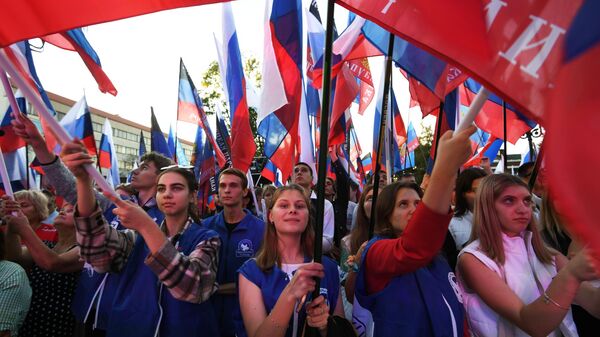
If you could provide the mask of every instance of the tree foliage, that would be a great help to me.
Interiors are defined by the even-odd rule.
[[[213,60],[202,74],[201,85],[199,89],[199,93],[202,98],[207,115],[213,115],[219,107],[223,116],[226,116],[225,121],[230,132],[229,107],[225,95],[218,62]],[[244,63],[244,70],[247,86],[257,88],[262,87],[262,78],[260,62],[254,57],[250,57]],[[257,120],[258,116],[256,107],[250,106],[249,108],[250,124],[254,137],[257,148],[256,156],[260,156],[263,152],[264,140],[257,133]]]

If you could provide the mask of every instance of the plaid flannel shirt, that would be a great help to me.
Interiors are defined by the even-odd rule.
[[[155,254],[150,253],[144,262],[157,276],[160,281],[168,288],[173,297],[183,301],[198,303],[205,301],[218,289],[216,278],[218,263],[218,254],[220,246],[220,239],[216,236],[199,243],[191,253],[187,256],[178,251],[169,238]],[[138,233],[129,229],[120,231],[110,226],[102,215],[101,211],[98,207],[89,217],[80,217],[76,209],[75,220],[77,231],[77,241],[80,247],[80,254],[83,259],[90,264],[99,272],[120,272],[126,264],[128,258],[133,249]],[[192,219],[188,219],[188,226]]]

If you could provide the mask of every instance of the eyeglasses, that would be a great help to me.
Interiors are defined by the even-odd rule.
[[[174,168],[179,168],[184,170],[193,171],[194,167],[195,166],[187,165],[183,165],[176,164],[167,166],[161,168],[160,171],[163,171]]]

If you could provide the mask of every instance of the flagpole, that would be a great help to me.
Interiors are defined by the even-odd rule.
[[[537,179],[540,167],[543,160],[543,153],[544,147],[542,142],[542,145],[536,158],[534,166],[528,183],[529,188],[532,194],[535,185],[536,179]]]
[[[9,176],[7,170],[4,158],[4,155],[0,146],[0,174],[2,182],[4,186],[5,193],[10,197],[14,196],[13,195],[13,192]]]
[[[0,52],[0,72],[7,71],[20,89],[22,90],[23,94],[32,104],[40,117],[44,119],[49,126],[51,130],[55,135],[60,144],[63,145],[73,139],[70,136],[66,131],[50,113],[38,93],[36,94],[27,82],[16,69],[14,69],[7,57],[3,52]],[[89,175],[93,178],[101,189],[110,193],[116,195],[114,191],[98,171],[91,164],[87,164],[83,167]]]
[[[508,164],[507,139],[507,118],[506,113],[507,115],[506,104],[506,103],[503,99],[502,103],[503,117],[503,125],[504,145],[504,156],[503,160],[504,164],[504,169],[505,173],[508,168]]]
[[[535,152],[534,143],[533,145],[532,135],[531,131],[527,131],[526,135],[527,137],[529,147],[530,155],[530,161],[535,161],[537,157],[537,155]]]
[[[317,192],[316,215],[314,249],[313,260],[317,263],[322,263],[322,246],[323,230],[324,208],[325,193],[324,188],[324,182],[326,178],[327,165],[329,122],[330,101],[331,87],[331,68],[334,20],[334,0],[329,0],[327,6],[327,23],[325,37],[325,46],[323,67],[322,102],[320,125],[318,167],[318,183],[316,191]],[[313,300],[320,295],[320,278],[315,278],[316,284],[312,295]],[[316,329],[308,329],[309,334],[316,335]]]
[[[395,36],[390,32],[389,37],[388,48],[386,56],[386,63],[384,75],[385,76],[384,81],[381,118],[379,128],[377,152],[374,164],[375,165],[373,179],[373,188],[372,205],[376,205],[379,188],[380,165],[381,149],[384,141],[385,123],[387,115],[391,76],[392,60]],[[369,240],[373,235],[374,231],[375,217],[376,212],[375,211],[376,207],[372,207],[371,210],[369,226]]]
[[[9,81],[6,75],[5,71],[0,71],[0,78],[11,107],[13,114],[16,116],[20,115],[23,112],[21,112],[13,92]],[[28,143],[25,146],[25,155],[26,163],[25,161],[26,177],[25,188],[28,189],[30,188],[29,183],[30,175],[29,168],[29,164]],[[3,169],[6,170],[6,167]],[[12,197],[12,190],[11,195]]]
[[[434,165],[437,158],[438,147],[440,135],[441,133],[443,116],[444,108],[444,101],[442,101],[441,103],[440,101],[438,116],[436,126],[436,131],[434,139],[435,140],[434,157],[433,159]]]

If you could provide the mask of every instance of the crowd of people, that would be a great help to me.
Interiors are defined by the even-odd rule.
[[[522,168],[519,176],[492,174],[488,167],[459,170],[471,152],[469,137],[474,128],[440,137],[436,163],[424,189],[407,173],[390,184],[382,171],[376,192],[371,184],[359,189],[334,161],[336,177],[317,183],[310,164],[296,163],[289,183],[284,187],[263,186],[252,199],[246,174],[234,168],[223,169],[217,177],[219,212],[203,219],[198,211],[197,180],[192,170],[174,165],[170,159],[151,151],[140,158],[140,165],[132,172],[130,185],[116,187],[117,195],[98,191],[83,166],[94,162],[84,145],[76,140],[63,146],[60,157],[49,152],[35,125],[23,115],[13,121],[14,132],[34,148],[53,193],[25,190],[1,198],[0,263],[0,336],[9,336],[270,336],[303,336],[309,329],[321,336],[595,336],[600,329],[599,257],[591,256],[569,232],[559,209],[539,183],[532,193],[526,183],[531,165]],[[313,187],[323,183],[326,196],[323,219],[316,219],[316,196]],[[323,229],[321,263],[314,262],[315,224],[319,221]],[[256,200],[256,206],[248,208],[248,200]]]

